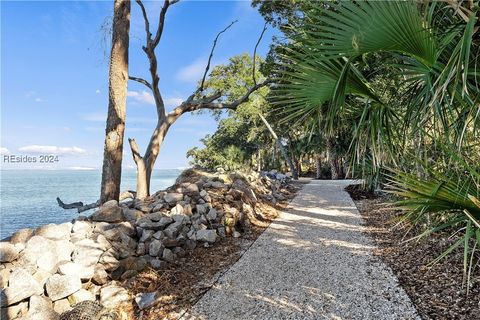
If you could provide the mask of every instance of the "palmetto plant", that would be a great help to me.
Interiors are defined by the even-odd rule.
[[[371,167],[365,171],[377,176],[382,167],[396,167],[387,176],[399,196],[407,199],[400,203],[414,223],[425,220],[431,225],[425,235],[440,228],[461,227],[465,237],[453,246],[458,247],[463,243],[465,248],[465,273],[473,260],[473,252],[479,246],[480,232],[479,184],[478,169],[480,161],[478,142],[480,138],[480,43],[477,2],[448,0],[443,2],[417,1],[349,1],[329,2],[305,10],[304,21],[299,29],[291,32],[291,41],[282,53],[276,86],[272,91],[274,101],[289,121],[296,119],[301,122],[317,113],[321,113],[324,133],[332,135],[339,123],[350,123],[353,137],[350,153],[354,163]],[[374,64],[380,74],[365,72],[364,63],[374,56]],[[441,142],[452,152],[438,152],[437,146]],[[389,78],[396,79],[393,95]],[[476,239],[474,250],[468,246],[472,238]],[[467,156],[473,161],[467,161],[466,147],[474,151]],[[408,174],[401,169],[414,170]],[[386,69],[390,73],[381,75]]]

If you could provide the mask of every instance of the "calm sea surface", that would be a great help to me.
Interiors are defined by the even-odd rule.
[[[79,215],[75,210],[64,210],[57,205],[56,196],[66,203],[81,201],[85,203],[93,203],[99,198],[101,177],[101,171],[47,170],[1,170],[0,175],[0,240],[19,229],[28,227],[30,228],[49,223],[60,223],[69,221]],[[153,174],[151,184],[151,191],[154,192],[172,185],[182,170],[171,169],[173,170],[156,170]],[[136,170],[124,170],[122,174],[122,185],[121,190],[136,190]],[[81,214],[87,215],[94,211],[88,211]]]

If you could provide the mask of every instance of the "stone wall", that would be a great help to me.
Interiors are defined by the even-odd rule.
[[[82,301],[98,301],[103,308],[113,308],[132,299],[128,292],[121,286],[121,282],[136,275],[147,267],[160,269],[166,264],[184,260],[188,250],[193,250],[197,245],[209,246],[225,236],[241,237],[241,231],[253,224],[266,224],[262,206],[265,202],[274,203],[285,200],[282,189],[285,183],[268,175],[251,174],[247,175],[213,175],[188,169],[181,175],[174,186],[156,193],[146,201],[107,202],[89,217],[81,216],[69,223],[44,225],[36,229],[22,229],[13,234],[8,241],[0,242],[0,259],[2,263],[0,271],[1,293],[1,319],[59,319],[62,313],[62,318],[67,319],[69,310]],[[140,308],[148,307],[148,296],[141,296],[135,298]]]

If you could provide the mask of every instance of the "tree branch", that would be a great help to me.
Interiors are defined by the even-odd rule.
[[[172,5],[178,2],[180,0],[174,0],[170,1],[168,0],[164,0],[164,4],[161,10],[159,17],[159,23],[155,37],[153,40],[153,48],[155,48],[158,44],[161,38],[163,32],[166,13],[170,5]]]
[[[267,28],[267,22],[265,22],[263,29],[257,42],[254,48],[253,55],[253,61],[252,74],[254,85],[258,84],[257,83],[255,74],[256,60],[256,53],[258,46],[260,43]]]
[[[133,159],[135,162],[136,164],[140,159],[141,161],[142,157],[139,152],[138,146],[135,140],[130,138],[128,139],[129,143],[132,153]]]
[[[142,13],[144,19],[145,27],[146,34],[147,44],[151,41],[151,34],[150,30],[148,17],[146,11],[146,10],[141,0],[136,0],[136,3],[140,6]]]
[[[129,77],[130,80],[138,82],[145,85],[146,86],[151,90],[152,90],[152,87],[150,83],[144,79],[142,78],[130,76]]]
[[[236,21],[233,21],[225,28],[217,34],[214,40],[210,54],[208,60],[202,79],[200,87],[197,89],[197,93],[200,92],[202,92],[204,89],[204,85],[207,74],[211,64],[211,60],[213,56],[214,51],[218,40],[221,34],[227,31],[231,26],[237,22],[238,22],[238,20],[234,20]]]

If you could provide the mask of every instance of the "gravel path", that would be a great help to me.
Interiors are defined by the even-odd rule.
[[[302,189],[291,203],[290,208],[281,214],[245,253],[239,261],[219,279],[218,283],[204,295],[183,319],[363,319],[419,319],[413,306],[403,289],[399,287],[396,279],[389,268],[372,254],[374,243],[362,233],[362,219],[353,202],[343,188],[353,181],[321,181],[313,180]]]

